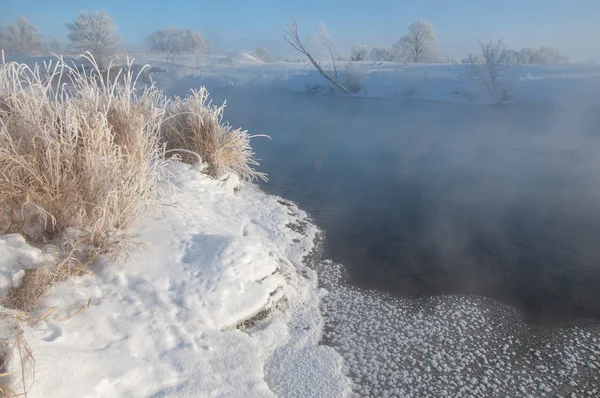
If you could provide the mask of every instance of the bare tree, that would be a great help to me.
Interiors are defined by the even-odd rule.
[[[90,52],[100,67],[103,67],[108,57],[115,56],[121,49],[121,38],[119,34],[112,18],[104,9],[96,12],[80,12],[76,20],[65,25],[68,31],[67,36],[73,49],[79,53]]]
[[[24,17],[18,17],[15,23],[3,30],[2,36],[4,37],[3,41],[7,51],[19,54],[39,54],[44,50],[45,44],[36,26]]]
[[[356,43],[356,44],[351,50],[350,60],[353,61],[366,61],[368,56],[368,48],[364,45],[360,43]]]
[[[424,57],[432,54],[435,48],[436,40],[436,34],[434,26],[430,23],[424,20],[420,20],[411,24],[408,30],[408,34],[399,41],[394,46],[396,50],[401,52],[405,59],[409,62],[420,62]]]
[[[482,41],[478,39],[481,50],[481,55],[469,55],[470,67],[476,79],[482,83],[496,104],[502,103],[509,99],[509,91],[511,84],[515,81],[518,75],[509,76],[507,69],[512,66],[510,64],[509,53],[502,39],[495,40],[489,39]]]
[[[341,90],[346,93],[351,93],[340,81],[337,70],[336,61],[336,55],[335,44],[324,23],[319,22],[319,34],[311,39],[301,40],[299,36],[298,23],[297,18],[293,18],[286,26],[281,28],[279,32],[286,41],[296,50],[306,56],[319,73]],[[324,69],[323,64],[320,59],[322,50],[326,53],[332,64],[332,71],[328,72]],[[311,49],[311,41],[313,49]]]
[[[264,62],[268,63],[273,62],[273,58],[270,52],[266,47],[262,46],[262,47],[257,48],[255,54],[258,59]]]

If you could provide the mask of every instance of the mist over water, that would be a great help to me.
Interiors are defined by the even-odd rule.
[[[463,293],[490,297],[518,308],[528,323],[551,325],[585,319],[600,319],[600,269],[600,180],[598,110],[584,104],[559,109],[549,106],[522,106],[488,107],[439,102],[380,100],[296,94],[280,91],[234,88],[211,91],[216,101],[229,100],[225,118],[235,126],[243,126],[255,134],[269,134],[273,140],[257,138],[252,142],[262,167],[271,179],[262,188],[297,202],[314,217],[316,223],[326,231],[326,256],[347,266],[352,284],[407,296]]]

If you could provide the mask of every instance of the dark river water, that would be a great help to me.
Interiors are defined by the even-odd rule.
[[[461,293],[486,296],[518,308],[528,323],[550,325],[585,319],[600,319],[600,122],[598,109],[576,104],[566,109],[549,106],[512,106],[498,107],[434,102],[381,100],[299,94],[274,90],[262,92],[252,89],[211,90],[216,101],[228,100],[225,117],[232,125],[245,127],[253,134],[269,134],[273,139],[255,138],[252,145],[261,161],[260,170],[269,173],[269,181],[261,185],[265,191],[298,202],[326,232],[326,256],[346,266],[352,284],[408,296]]]

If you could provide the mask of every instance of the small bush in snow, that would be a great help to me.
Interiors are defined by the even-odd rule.
[[[348,62],[345,67],[344,72],[344,86],[352,93],[358,93],[362,89],[363,85],[363,80],[362,75],[357,65],[352,62]]]
[[[474,77],[483,84],[494,102],[498,104],[509,100],[509,90],[512,83],[516,80],[516,76],[509,76],[508,69],[510,65],[506,46],[502,39],[496,40],[489,39],[484,41],[478,40],[481,50],[481,54],[469,56],[469,64]]]
[[[182,100],[178,98],[171,104],[168,111],[170,115],[163,125],[163,138],[170,150],[184,149],[186,151],[181,154],[184,161],[192,163],[197,162],[197,153],[208,165],[208,174],[217,177],[228,171],[232,171],[238,174],[243,180],[251,180],[257,178],[265,178],[265,174],[255,171],[252,166],[257,164],[250,143],[251,137],[246,130],[234,129],[228,125],[222,123],[222,119],[225,103],[219,107],[210,104],[208,91],[203,87]]]
[[[100,68],[104,68],[105,64],[121,50],[121,38],[119,34],[112,18],[105,10],[88,13],[84,12],[80,12],[76,20],[65,25],[68,32],[67,36],[74,51],[80,54],[89,52],[93,57]]]
[[[350,61],[365,61],[367,60],[368,52],[368,48],[364,45],[360,43],[357,43],[351,50]]]
[[[257,48],[255,54],[256,58],[264,62],[269,63],[273,62],[273,58],[270,52],[265,46]]]

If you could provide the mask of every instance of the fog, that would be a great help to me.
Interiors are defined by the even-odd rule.
[[[0,125],[13,149],[27,133],[34,137],[23,158],[36,160],[37,129],[56,145],[59,160],[65,135],[72,139],[72,153],[95,146],[79,137],[102,125],[103,142],[117,158],[131,161],[130,142],[158,151],[136,162],[157,172],[127,172],[127,184],[152,178],[152,189],[133,188],[123,196],[156,194],[162,218],[137,212],[131,236],[153,239],[150,252],[133,252],[135,267],[122,267],[118,256],[86,260],[99,282],[73,276],[72,286],[53,280],[60,289],[53,308],[31,326],[33,346],[52,361],[72,343],[82,370],[72,372],[71,355],[56,360],[79,378],[79,389],[125,396],[140,383],[150,395],[300,396],[343,396],[351,390],[359,396],[547,396],[600,396],[600,65],[600,2],[585,0],[574,4],[558,1],[506,2],[381,1],[377,5],[339,1],[294,3],[269,0],[254,2],[107,2],[107,10],[76,14],[97,7],[92,1],[35,4],[4,0],[0,28],[1,69],[0,116],[12,117],[14,102],[38,117],[37,109],[9,90],[26,91],[36,76],[74,90],[49,98],[43,89],[38,96],[53,105],[85,107],[74,133],[61,129],[62,112],[35,121],[44,128],[25,129],[32,117]],[[83,322],[63,328],[44,318],[71,297],[97,295],[75,313]],[[13,240],[0,248],[6,250],[4,285],[11,295],[16,280],[28,274],[12,260],[12,250],[35,249],[20,236],[4,234]],[[26,167],[6,156],[17,171],[56,172],[42,182],[60,180],[62,167]],[[107,232],[96,236],[130,236],[128,227],[106,223]],[[98,178],[69,179],[112,187],[111,171]],[[42,374],[42,384],[62,396],[52,377]],[[78,101],[78,87],[103,100]],[[93,176],[108,163],[100,149]],[[53,58],[58,54],[67,62],[63,74]],[[105,122],[88,123],[87,115],[107,117]],[[99,337],[102,351],[84,346]],[[185,158],[157,162],[179,151]],[[79,237],[64,223],[68,241]],[[58,202],[71,193],[54,190]],[[77,240],[69,256],[77,257],[80,244]],[[106,368],[118,375],[109,377],[96,370]],[[130,380],[119,378],[131,364]],[[104,366],[117,356],[119,366]],[[46,75],[48,65],[60,72]],[[3,363],[0,373],[13,374]]]
[[[260,103],[255,103],[256,90],[229,89],[224,92],[215,91],[218,99],[228,97],[227,120],[255,132],[269,134],[273,141],[255,140],[255,150],[271,180],[262,186],[269,192],[299,202],[327,232],[326,255],[348,267],[353,283],[405,295],[457,293],[484,295],[517,307],[531,323],[553,324],[600,316],[600,297],[598,293],[600,249],[600,164],[598,160],[600,119],[597,106],[542,107],[532,106],[485,107],[450,103],[318,97],[278,92],[274,95],[262,94]]]

